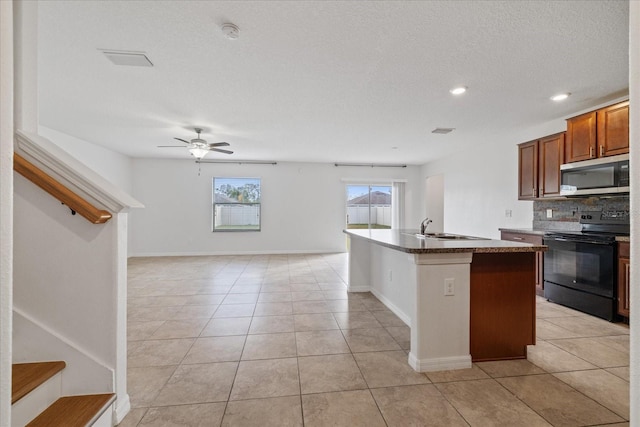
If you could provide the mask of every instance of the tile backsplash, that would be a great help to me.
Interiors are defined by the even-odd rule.
[[[608,197],[572,198],[557,200],[538,200],[534,201],[533,212],[533,228],[544,230],[568,230],[566,231],[580,230],[580,226],[579,221],[581,213],[587,211],[629,211],[629,197],[627,196]],[[552,218],[547,218],[547,210],[552,209]]]

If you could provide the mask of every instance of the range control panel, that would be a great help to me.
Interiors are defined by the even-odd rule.
[[[625,222],[629,221],[629,210],[612,210],[610,211],[599,211],[585,212],[581,213],[580,218],[580,222],[598,222],[602,220],[612,220]]]

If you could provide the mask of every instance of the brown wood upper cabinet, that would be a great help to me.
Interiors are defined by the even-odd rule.
[[[519,151],[519,189],[518,200],[532,200],[547,197],[555,197],[560,195],[560,166],[564,160],[564,153],[565,133],[563,132],[532,141],[524,143],[518,145]]]
[[[598,110],[567,119],[567,133],[565,147],[565,159],[567,163],[627,153],[629,152],[629,102],[625,101]]]

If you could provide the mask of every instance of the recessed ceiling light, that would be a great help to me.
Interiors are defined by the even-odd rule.
[[[466,92],[467,88],[466,86],[460,86],[458,87],[452,88],[450,91],[451,94],[456,95],[460,95]]]
[[[562,101],[568,98],[571,94],[569,93],[560,93],[562,94],[558,94],[551,97],[550,99],[556,102]]]
[[[432,133],[437,134],[447,134],[456,129],[454,128],[437,128],[433,130],[432,129]]]
[[[113,63],[116,65],[125,66],[138,66],[153,67],[153,63],[150,61],[145,52],[122,51],[112,50],[102,50],[103,54]]]

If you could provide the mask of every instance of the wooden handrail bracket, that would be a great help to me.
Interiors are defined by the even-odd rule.
[[[113,217],[108,211],[99,209],[81,197],[18,154],[14,152],[14,170],[32,182],[69,207],[72,211],[76,212],[92,223],[97,224],[101,224],[106,222]]]

